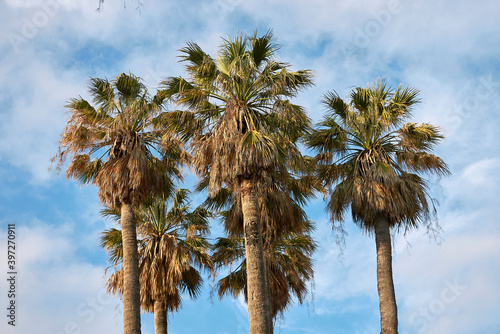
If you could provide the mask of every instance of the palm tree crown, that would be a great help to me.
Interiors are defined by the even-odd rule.
[[[266,275],[270,292],[272,317],[276,318],[279,313],[283,313],[292,303],[292,295],[296,296],[301,304],[308,291],[306,283],[313,278],[313,267],[312,254],[317,247],[310,234],[314,226],[308,221],[301,221],[300,224],[294,224],[285,231],[274,237],[272,242],[267,242],[264,251],[266,266]],[[243,236],[228,232],[229,237],[218,238],[214,246],[214,253],[212,257],[217,269],[227,266],[231,267],[229,274],[218,281],[218,295],[220,299],[227,294],[237,297],[242,292],[248,301],[245,249]]]
[[[317,175],[320,181],[331,189],[331,196],[328,207],[334,221],[342,221],[345,211],[350,207],[354,221],[368,231],[372,231],[377,218],[381,216],[388,219],[392,226],[410,228],[427,219],[432,207],[428,195],[428,187],[425,180],[420,177],[420,173],[434,173],[438,175],[445,175],[449,173],[447,165],[438,157],[431,154],[433,147],[444,138],[439,128],[428,123],[403,123],[410,117],[413,106],[419,102],[417,89],[399,87],[395,89],[388,87],[386,81],[382,80],[367,88],[357,88],[351,92],[349,105],[334,92],[327,93],[323,101],[328,111],[324,120],[319,123],[320,128],[312,133],[308,139],[308,146],[318,151],[317,160],[319,164]]]
[[[316,244],[309,234],[315,229],[301,206],[320,188],[312,175],[307,174],[299,178],[291,176],[285,185],[278,177],[271,187],[261,188],[258,196],[259,216],[262,229],[266,276],[271,299],[271,309],[273,318],[282,313],[291,305],[294,294],[301,304],[308,291],[306,282],[313,278],[313,262],[311,257],[316,248]],[[248,301],[245,248],[244,243],[244,222],[241,195],[230,188],[222,188],[212,196],[205,201],[204,205],[220,213],[227,237],[218,238],[214,246],[214,253],[212,257],[217,270],[227,266],[231,267],[229,274],[217,281],[219,299],[228,293],[236,297],[242,292]],[[198,183],[197,191],[205,190],[209,182],[205,179]],[[311,163],[304,161],[306,166]]]
[[[188,43],[187,47],[181,49],[182,54],[181,58],[186,64],[188,79],[178,78],[170,78],[164,82],[167,94],[173,97],[177,103],[188,107],[188,111],[178,112],[176,119],[170,125],[183,132],[185,138],[192,138],[192,150],[200,154],[194,154],[193,165],[199,175],[210,175],[208,192],[217,191],[222,184],[237,186],[238,180],[254,178],[264,171],[274,169],[284,162],[286,146],[293,147],[293,143],[309,128],[309,121],[302,108],[289,102],[287,98],[293,97],[302,89],[312,84],[312,72],[307,70],[289,71],[289,65],[275,60],[274,55],[278,48],[273,39],[272,32],[268,33],[262,37],[244,37],[240,35],[233,39],[225,40],[214,60],[195,43]]]
[[[165,97],[160,91],[153,97],[149,96],[147,89],[135,75],[122,73],[113,81],[95,78],[91,79],[89,87],[95,106],[82,98],[72,99],[67,105],[70,115],[67,125],[61,137],[59,151],[53,160],[58,160],[59,169],[68,154],[72,157],[66,175],[83,183],[93,182],[99,188],[99,199],[108,206],[119,208],[123,202],[137,205],[152,193],[168,195],[173,186],[172,178],[180,178],[178,163],[184,158],[181,142],[169,136],[158,125],[163,116],[162,110]]]

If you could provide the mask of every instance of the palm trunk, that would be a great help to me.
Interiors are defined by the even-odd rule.
[[[244,221],[245,246],[247,269],[248,308],[250,324],[250,334],[272,334],[273,330],[272,325],[272,317],[270,313],[270,302],[269,293],[267,289],[263,251],[263,245],[259,214],[258,203],[257,190],[254,183],[250,180],[242,180],[240,189],[241,193],[242,209]]]
[[[164,303],[158,300],[155,300],[154,305],[154,322],[155,334],[167,334],[167,313],[166,308]]]
[[[271,327],[273,331],[274,329],[273,312],[272,297],[270,287],[270,279],[269,275],[270,269],[267,262],[266,256],[264,256],[264,261],[265,267],[264,265],[265,270],[264,271],[265,283],[265,287],[268,298],[268,310],[271,324],[270,325],[270,329]],[[269,247],[263,247],[263,251],[264,253],[269,250]],[[264,243],[264,239],[263,237],[263,241]],[[261,230],[262,232],[262,227]]]
[[[140,313],[140,307],[138,257],[136,226],[133,212],[131,204],[127,203],[123,203],[121,209],[121,222],[123,246],[123,267],[124,271],[123,294],[123,316],[124,334],[141,334]]]
[[[397,308],[392,270],[392,251],[390,231],[388,221],[384,218],[379,218],[375,224],[375,234],[377,254],[377,280],[379,299],[381,323],[381,334],[398,334],[398,329]]]

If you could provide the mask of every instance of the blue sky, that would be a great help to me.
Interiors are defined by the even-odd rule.
[[[424,230],[394,235],[394,272],[401,333],[498,333],[500,329],[500,229],[499,188],[500,148],[497,128],[500,123],[500,3],[494,0],[472,1],[389,0],[359,1],[294,0],[258,1],[225,0],[165,1],[144,0],[139,10],[135,1],[128,1],[124,10],[122,0],[106,0],[103,12],[96,12],[97,0],[5,0],[0,3],[0,236],[0,307],[6,307],[6,224],[16,223],[18,250],[18,316],[15,330],[6,324],[6,316],[1,316],[0,332],[21,334],[122,333],[120,300],[104,295],[106,256],[97,246],[98,233],[113,224],[100,218],[96,188],[81,187],[47,170],[67,118],[63,106],[70,97],[85,96],[89,76],[112,78],[125,71],[142,77],[151,90],[165,77],[183,75],[177,50],[193,40],[212,55],[223,38],[240,31],[251,35],[256,28],[261,33],[272,27],[281,46],[278,56],[296,69],[316,70],[315,86],[300,95],[295,101],[305,107],[313,121],[320,120],[324,110],[319,101],[325,92],[334,89],[343,97],[355,86],[364,86],[382,76],[395,85],[401,83],[421,89],[422,102],[414,112],[414,120],[430,122],[443,128],[447,139],[436,151],[450,166],[453,176],[440,181],[432,180],[433,195],[439,201],[438,216],[443,230],[437,243]],[[304,305],[295,305],[277,322],[276,333],[379,333],[374,240],[349,221],[345,223],[348,233],[342,258],[321,197],[310,203],[306,211],[316,223],[319,248],[314,257],[316,270],[311,296]],[[195,301],[185,300],[181,311],[169,319],[169,333],[247,333],[249,325],[243,300],[211,298],[209,279],[201,296]],[[153,333],[152,316],[143,315],[143,334]],[[190,187],[193,179],[191,175],[183,186]],[[222,229],[214,222],[214,235]],[[204,197],[197,195],[195,205]]]

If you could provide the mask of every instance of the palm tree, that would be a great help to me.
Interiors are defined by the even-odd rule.
[[[204,237],[208,232],[208,219],[212,216],[206,209],[199,207],[189,213],[189,192],[185,189],[179,189],[174,196],[171,207],[168,211],[165,202],[159,198],[155,198],[144,208],[136,214],[139,225],[139,256],[140,260],[139,271],[141,294],[141,306],[144,312],[154,313],[155,334],[167,334],[167,312],[175,312],[180,308],[182,299],[181,293],[187,292],[191,298],[197,297],[201,289],[202,279],[200,274],[196,267],[212,270],[213,266],[208,250],[210,246]],[[109,259],[115,267],[120,266],[122,258],[121,230],[110,229],[103,232],[101,236],[101,247],[108,251]],[[115,294],[123,295],[123,267],[112,274],[107,283],[108,292]],[[105,214],[120,218],[109,211],[105,211]]]
[[[58,170],[60,170],[67,156],[72,157],[65,176],[86,184],[91,182],[98,187],[99,200],[110,208],[121,211],[123,242],[124,291],[123,300],[124,334],[140,334],[140,305],[136,226],[134,219],[133,210],[152,194],[168,196],[173,188],[173,179],[181,177],[178,165],[185,158],[180,141],[169,136],[157,126],[162,118],[162,105],[165,99],[164,94],[159,92],[152,98],[140,79],[131,74],[121,74],[111,82],[106,79],[92,78],[88,87],[95,106],[81,97],[70,100],[66,107],[69,112],[69,120],[60,140],[58,153],[54,157],[52,161],[58,160]]]
[[[391,229],[395,230],[416,228],[422,223],[429,222],[430,216],[434,207],[428,193],[427,183],[420,175],[424,173],[433,173],[439,175],[446,175],[450,173],[444,161],[431,153],[434,147],[444,138],[439,128],[428,123],[404,123],[410,117],[413,108],[419,101],[419,92],[416,88],[398,86],[395,90],[388,86],[386,80],[381,80],[366,88],[355,88],[350,95],[350,103],[345,102],[334,92],[327,93],[323,101],[328,111],[323,121],[319,123],[319,128],[308,137],[308,146],[318,151],[317,159],[319,163],[317,176],[330,190],[330,198],[327,207],[333,222],[343,222],[345,212],[351,207],[353,221],[368,233],[375,235],[377,254],[377,279],[380,304],[381,332],[391,334],[397,333],[398,322],[397,310],[392,271]]]
[[[250,322],[250,333],[272,333],[272,320],[269,297],[266,288],[263,248],[257,197],[259,190],[270,185],[272,175],[279,170],[282,176],[286,178],[287,170],[286,160],[296,148],[297,140],[309,129],[309,121],[302,108],[291,103],[288,99],[294,96],[302,89],[312,84],[312,73],[308,70],[290,71],[288,64],[275,60],[275,54],[278,48],[270,31],[262,37],[237,35],[234,39],[224,40],[214,60],[195,43],[188,43],[187,47],[181,49],[181,59],[185,62],[188,79],[170,78],[164,82],[166,93],[187,110],[172,114],[170,129],[183,132],[184,139],[190,139],[193,156],[192,165],[199,176],[208,178],[208,195],[218,191],[224,184],[240,194],[244,220],[248,286],[248,306]]]

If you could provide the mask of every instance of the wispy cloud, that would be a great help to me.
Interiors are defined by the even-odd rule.
[[[0,325],[3,333],[53,333],[77,331],[88,333],[105,331],[109,333],[120,333],[121,321],[116,310],[119,300],[106,295],[103,283],[104,266],[92,264],[87,260],[79,256],[78,252],[84,245],[79,244],[75,236],[74,226],[58,226],[48,225],[41,222],[34,222],[31,226],[23,226],[17,225],[16,233],[17,255],[17,291],[16,302],[18,306],[17,317],[17,323],[14,332],[3,321]],[[6,240],[5,230],[0,231],[0,239]],[[6,268],[5,257],[2,257],[0,264],[2,268]],[[1,280],[2,291],[6,291],[5,280]],[[2,248],[6,254],[5,247],[6,243],[2,242]]]

